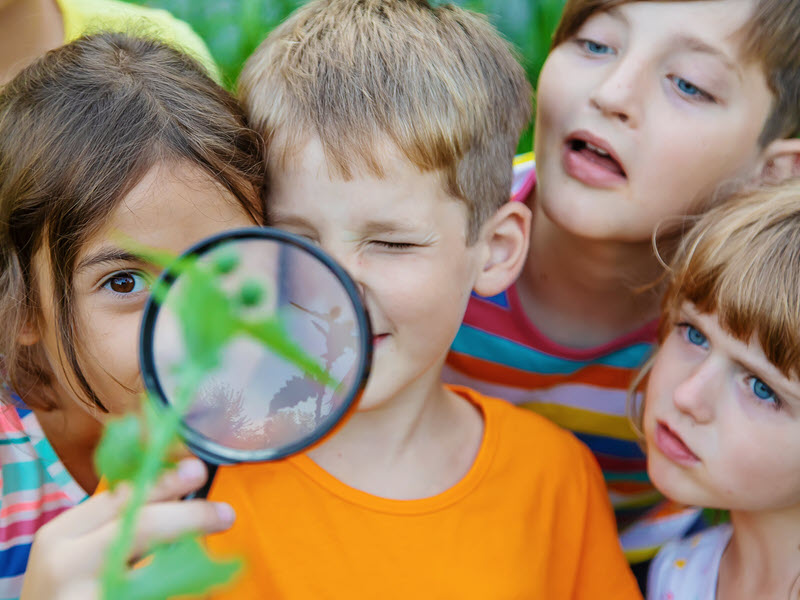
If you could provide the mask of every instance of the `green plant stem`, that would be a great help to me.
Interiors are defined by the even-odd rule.
[[[149,437],[146,454],[140,469],[135,478],[131,497],[125,508],[117,537],[109,549],[108,557],[104,565],[103,580],[103,599],[113,600],[119,596],[118,592],[125,584],[130,550],[134,542],[135,528],[140,509],[146,502],[148,493],[159,476],[170,446],[173,442],[183,413],[191,400],[203,375],[199,370],[189,367],[184,374],[182,382],[193,382],[193,385],[182,385],[177,396],[175,406],[158,414],[158,418],[151,417],[147,433]],[[156,415],[152,411],[146,414]]]

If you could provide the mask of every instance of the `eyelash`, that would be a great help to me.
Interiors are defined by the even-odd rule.
[[[752,394],[758,404],[777,412],[780,411],[783,405],[783,401],[775,394],[774,390],[760,378],[754,375],[748,375],[746,379],[749,385]],[[769,402],[767,398],[762,398],[756,395],[755,391],[752,386],[756,382],[758,382],[768,389],[771,394],[772,402]]]
[[[113,273],[106,277],[100,284],[100,288],[117,297],[125,298],[130,297],[136,294],[145,293],[149,292],[150,279],[147,275],[141,272],[132,270],[122,270]],[[115,291],[109,287],[112,281],[117,278],[126,277],[124,276],[129,276],[134,279],[134,290],[125,293]],[[138,278],[142,280],[144,289],[136,290],[136,279]]]
[[[689,343],[695,346],[702,347],[707,347],[707,338],[704,333],[689,322],[679,322],[674,325],[681,332],[681,336]],[[703,344],[696,343],[689,339],[690,330],[698,332],[702,336],[704,341]]]
[[[389,249],[394,250],[403,250],[412,248],[417,245],[412,243],[397,242],[393,242],[378,240],[373,240],[371,243],[378,246]]]
[[[716,98],[701,88],[687,80],[677,75],[669,75],[668,78],[675,87],[681,96],[690,100],[698,100],[716,104],[717,102]],[[692,94],[681,88],[681,83],[684,83],[698,93]]]
[[[598,42],[597,41],[585,38],[576,38],[575,43],[588,54],[592,56],[597,56],[613,54],[613,49],[609,45]],[[591,50],[589,46],[595,46],[600,49],[608,50],[612,52],[600,52]]]
[[[758,376],[751,374],[747,374],[745,378],[748,384],[749,390],[755,401],[759,406],[763,406],[775,411],[780,411],[783,405],[783,401],[777,396],[772,388]],[[678,322],[674,326],[681,331],[681,334],[685,341],[693,345],[704,348],[708,347],[708,342],[707,338],[703,332],[689,322]],[[769,390],[774,401],[772,402],[767,402],[768,398],[762,398],[757,395],[752,387],[757,381]],[[703,337],[703,344],[694,343],[689,337],[694,330]]]

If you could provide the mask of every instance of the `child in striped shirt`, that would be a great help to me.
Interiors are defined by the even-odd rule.
[[[660,505],[663,499],[647,478],[645,460],[624,412],[628,383],[653,348],[661,287],[652,285],[662,271],[650,244],[656,225],[678,238],[680,216],[701,211],[720,191],[752,178],[779,178],[798,170],[800,119],[800,54],[797,50],[800,15],[799,0],[721,0],[713,2],[641,2],[626,0],[568,0],[539,80],[535,134],[536,166],[530,155],[517,164],[514,200],[526,203],[533,211],[530,251],[518,281],[498,297],[472,298],[450,354],[445,378],[533,410],[572,431],[592,449],[603,470],[628,558],[634,563],[648,560],[662,543],[685,532],[696,520],[699,511]]]

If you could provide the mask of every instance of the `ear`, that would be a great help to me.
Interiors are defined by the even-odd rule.
[[[501,293],[511,285],[519,276],[527,256],[532,215],[530,209],[522,202],[508,201],[481,227],[480,242],[486,245],[485,261],[472,289],[481,296],[491,296]]]
[[[763,153],[764,160],[758,180],[765,183],[776,183],[791,178],[800,176],[800,139],[796,138],[778,139],[767,145]]]

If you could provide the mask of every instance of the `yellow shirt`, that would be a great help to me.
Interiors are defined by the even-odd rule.
[[[237,555],[245,558],[245,571],[233,588],[213,596],[216,600],[289,599],[407,600],[411,598],[473,600],[502,599],[558,600],[639,599],[641,595],[620,548],[609,500],[600,471],[589,450],[573,436],[537,415],[473,391],[451,387],[482,412],[485,425],[482,443],[471,470],[454,486],[435,497],[413,500],[392,500],[374,496],[342,484],[303,454],[278,462],[220,467],[209,498],[230,503],[238,515],[232,530],[207,537],[208,548],[216,555]]]
[[[202,39],[194,32],[188,24],[174,17],[167,11],[138,6],[119,0],[56,0],[62,15],[66,44],[83,35],[103,31],[122,32],[158,38],[192,56],[204,65],[215,80],[220,81],[219,71]]]

